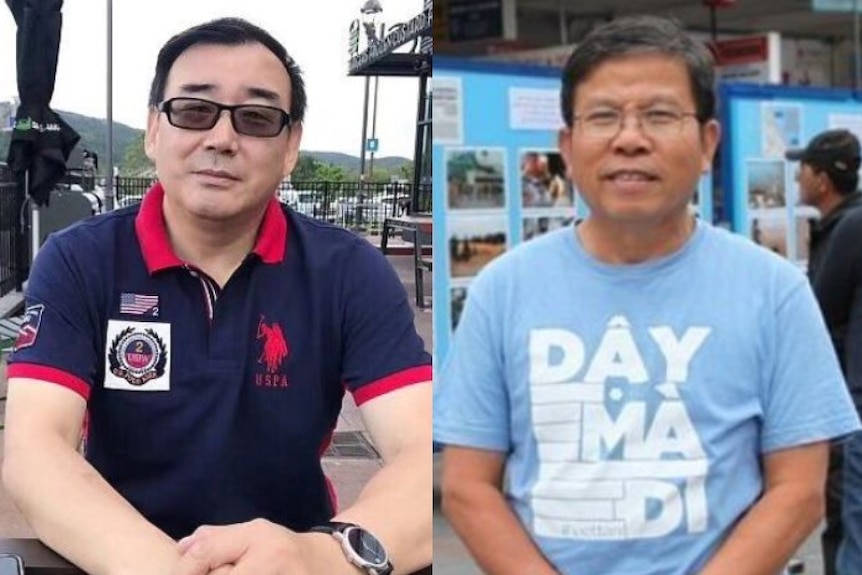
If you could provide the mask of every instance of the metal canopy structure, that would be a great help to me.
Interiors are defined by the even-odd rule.
[[[432,57],[431,54],[398,53],[390,53],[383,58],[359,68],[355,72],[351,72],[351,76],[383,76],[414,77],[419,76],[427,70],[430,74]]]
[[[832,45],[853,41],[856,35],[855,25],[854,0],[487,0],[479,4],[466,0],[437,0],[435,4],[438,50],[442,53],[467,56],[487,55],[492,52],[535,49],[553,46],[576,44],[596,25],[621,16],[636,14],[652,14],[672,17],[678,20],[690,31],[724,36],[759,34],[771,31],[790,39],[820,40]],[[857,5],[862,9],[862,0]]]
[[[853,38],[853,16],[846,11],[822,11],[814,9],[815,0],[737,0],[721,3],[716,13],[716,25],[720,34],[751,34],[766,31],[776,31],[793,38],[820,39],[830,41]],[[712,29],[711,12],[707,1],[701,0],[516,0],[516,8],[519,18],[548,21],[558,31],[561,17],[568,30],[569,42],[576,42],[580,40],[576,31],[585,32],[595,23],[624,15],[644,13],[668,15],[678,19],[690,30],[708,32]],[[831,2],[852,6],[853,0]]]
[[[356,19],[351,26],[351,46],[349,70],[349,76],[365,76],[367,82],[370,77],[418,77],[419,89],[414,155],[414,171],[409,212],[414,213],[428,210],[420,201],[420,189],[430,185],[431,170],[430,155],[431,117],[430,95],[428,91],[428,80],[432,72],[433,41],[432,36],[433,0],[425,0],[423,11],[409,21],[391,27],[389,32],[376,37],[374,24],[365,24],[369,37],[369,44],[364,52],[358,52],[360,22]],[[394,51],[410,42],[414,42],[413,48],[407,53]],[[363,160],[365,147],[367,115],[363,125]],[[368,88],[366,83],[366,114]],[[374,6],[379,12],[379,3]]]

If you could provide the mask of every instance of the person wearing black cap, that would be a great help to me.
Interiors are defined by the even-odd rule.
[[[862,412],[862,355],[850,352],[862,345],[862,209],[862,194],[858,190],[860,159],[860,145],[858,139],[847,129],[826,130],[815,136],[804,149],[791,150],[786,153],[786,159],[800,162],[797,178],[801,203],[818,209],[823,217],[812,226],[808,275],[821,308],[857,411]],[[841,565],[862,565],[862,439],[857,435],[847,443],[832,445],[827,487],[826,529],[821,536],[825,575],[851,573]]]

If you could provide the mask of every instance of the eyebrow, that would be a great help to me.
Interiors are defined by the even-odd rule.
[[[258,87],[250,87],[245,90],[248,98],[258,98],[263,99],[275,104],[280,102],[279,94],[269,89]],[[199,84],[190,83],[180,86],[179,90],[184,93],[191,94],[195,94],[208,93],[212,92],[216,89],[216,85],[204,83]]]
[[[673,95],[667,94],[658,94],[647,98],[637,104],[639,108],[649,107],[657,104],[680,105],[680,103]],[[612,107],[616,108],[620,107],[621,102],[616,98],[612,96],[601,95],[586,101],[589,107]]]

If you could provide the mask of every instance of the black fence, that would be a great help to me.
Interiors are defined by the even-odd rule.
[[[327,182],[306,182],[282,183],[277,192],[278,198],[298,212],[361,232],[380,233],[385,218],[417,212],[432,212],[431,183],[421,185],[415,199],[411,184],[393,183]],[[30,258],[29,214],[23,214],[24,199],[7,166],[0,161],[0,297],[14,290],[20,291],[29,274]],[[118,177],[115,181],[115,206],[122,207],[138,203],[155,180],[147,178],[130,178]],[[101,197],[93,202],[93,214],[102,211]],[[68,182],[60,186],[69,189]],[[417,207],[411,210],[411,204]]]
[[[13,181],[11,173],[6,164],[0,163],[0,297],[14,290],[21,290],[29,272],[29,248],[27,244],[27,224],[22,219],[22,209],[23,195],[19,192],[17,184]]]
[[[386,217],[402,215],[415,211],[431,213],[431,184],[421,184],[416,199],[417,209],[411,211],[412,185],[404,183],[373,183],[313,181],[309,182],[282,182],[277,192],[278,199],[296,211],[307,215],[349,228],[376,231],[381,228]],[[118,177],[115,184],[116,206],[123,207],[139,202],[154,181],[148,178],[134,178]]]

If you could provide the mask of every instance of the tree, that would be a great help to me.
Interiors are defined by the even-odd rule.
[[[348,175],[342,167],[332,164],[322,162],[308,155],[300,154],[297,164],[292,173],[291,178],[292,182],[313,181],[319,181],[340,182],[348,180]]]
[[[144,133],[142,132],[126,147],[121,171],[122,175],[132,177],[148,176],[155,174],[155,168],[153,164],[146,155],[144,149]]]
[[[316,160],[313,157],[300,153],[297,163],[291,175],[291,180],[295,182],[298,181],[313,181],[315,173],[315,164]]]
[[[398,176],[403,179],[412,182],[414,175],[414,162],[411,162],[401,165],[398,171]]]
[[[367,182],[384,183],[388,183],[390,180],[390,172],[385,169],[376,167],[372,175],[368,178]]]
[[[331,164],[324,163],[314,160],[316,165],[316,175],[315,180],[319,181],[338,182],[342,182],[347,180],[347,175],[342,167]]]

